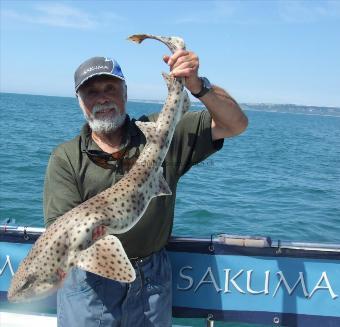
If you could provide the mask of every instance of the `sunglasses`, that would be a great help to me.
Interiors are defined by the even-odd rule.
[[[128,145],[124,148],[116,152],[111,154],[98,150],[88,150],[88,142],[86,142],[85,147],[82,152],[87,154],[88,158],[94,163],[99,166],[105,169],[114,169],[119,172],[124,173],[129,170],[134,164],[137,160],[140,154],[140,151],[138,147],[132,148]]]

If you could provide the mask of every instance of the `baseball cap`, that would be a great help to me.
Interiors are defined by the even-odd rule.
[[[104,57],[92,57],[81,64],[76,70],[74,75],[75,87],[75,91],[77,92],[80,86],[85,82],[95,76],[102,75],[106,75],[118,78],[125,81],[125,79],[120,66],[117,61],[113,59]]]

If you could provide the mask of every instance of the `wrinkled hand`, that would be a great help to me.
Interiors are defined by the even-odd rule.
[[[170,71],[171,71],[170,75],[176,77],[185,77],[185,84],[188,90],[193,93],[198,93],[201,89],[201,81],[198,76],[199,60],[198,56],[194,52],[190,51],[182,50],[177,50],[172,56],[164,55],[163,58],[164,62],[170,66]]]

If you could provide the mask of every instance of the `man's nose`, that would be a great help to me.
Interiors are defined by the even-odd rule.
[[[104,92],[100,92],[98,95],[97,103],[98,102],[100,104],[104,104],[110,101],[111,100],[109,96],[103,91]]]

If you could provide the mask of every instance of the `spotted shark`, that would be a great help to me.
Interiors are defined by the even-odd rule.
[[[118,238],[114,235],[123,233],[131,229],[142,217],[153,197],[171,195],[171,191],[163,176],[162,165],[168,150],[177,124],[190,105],[183,78],[175,78],[163,73],[168,89],[168,95],[156,122],[135,122],[145,136],[146,143],[138,159],[128,172],[116,184],[84,202],[56,219],[37,240],[26,257],[21,263],[13,277],[8,292],[8,301],[13,302],[25,302],[43,298],[51,294],[61,286],[66,275],[74,266],[112,280],[129,283],[135,279],[135,271]],[[185,49],[184,41],[177,37],[164,37],[145,34],[131,35],[128,40],[139,43],[148,38],[157,40],[165,44],[173,53],[179,49]]]

